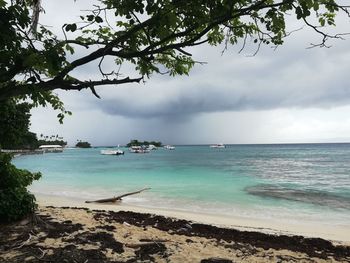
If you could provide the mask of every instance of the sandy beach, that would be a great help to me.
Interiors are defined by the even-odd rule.
[[[350,250],[347,233],[336,232],[330,233],[331,229],[321,229],[313,227],[312,231],[296,226],[284,226],[266,222],[242,221],[238,218],[227,218],[211,215],[186,213],[177,211],[169,211],[127,206],[122,204],[116,205],[86,204],[77,200],[39,196],[40,205],[36,216],[15,224],[1,226],[2,237],[0,241],[0,262],[204,262],[346,262],[350,261]],[[315,237],[323,237],[327,239],[305,237],[307,233]]]
[[[350,225],[317,225],[313,222],[298,222],[286,220],[282,222],[277,220],[266,220],[241,217],[239,215],[235,216],[228,216],[203,213],[196,213],[174,210],[157,209],[148,207],[126,205],[124,201],[116,204],[85,203],[84,200],[43,195],[37,195],[38,204],[42,206],[75,207],[85,207],[93,210],[130,211],[140,213],[147,213],[165,216],[168,217],[193,221],[199,223],[208,224],[228,228],[233,228],[245,231],[256,231],[273,234],[300,235],[307,237],[323,238],[331,241],[345,243],[350,245]]]

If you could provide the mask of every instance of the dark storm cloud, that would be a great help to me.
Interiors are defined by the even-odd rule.
[[[174,78],[163,76],[153,76],[145,85],[139,84],[127,85],[115,88],[103,88],[99,91],[104,99],[98,100],[91,95],[79,96],[63,95],[64,101],[77,101],[76,107],[84,109],[90,107],[99,109],[106,114],[135,118],[185,118],[204,113],[285,108],[324,108],[345,105],[349,103],[350,93],[348,75],[350,71],[350,56],[349,41],[332,41],[333,48],[305,50],[311,42],[315,43],[319,41],[319,36],[310,30],[301,30],[287,38],[284,45],[275,51],[268,47],[263,47],[255,57],[244,56],[254,53],[255,49],[248,46],[242,55],[237,53],[241,46],[232,47],[221,57],[222,47],[197,47],[191,51],[195,60],[209,62],[205,66],[197,65],[192,71],[189,77],[180,77]],[[44,24],[58,25],[59,33],[62,24],[71,21],[77,21],[79,10],[87,10],[93,1],[79,1],[74,3],[71,10],[62,10],[73,3],[65,0],[65,4],[50,2],[44,2],[48,15],[53,9],[61,16],[43,16]],[[96,63],[91,63],[74,72],[74,76],[84,79],[96,79],[100,77]],[[138,77],[130,66],[123,66],[123,72],[125,76]],[[104,66],[108,72],[117,69],[112,60],[107,58]],[[348,27],[348,21],[338,23],[338,32],[346,32]],[[290,30],[301,27],[293,22],[288,22]],[[78,50],[77,54],[81,55],[82,50]]]
[[[125,116],[130,117],[176,117],[185,116],[202,113],[229,111],[254,110],[261,110],[290,107],[332,107],[349,103],[350,95],[350,89],[346,88],[340,88],[326,91],[311,95],[307,95],[307,87],[305,87],[305,94],[285,94],[271,90],[262,92],[256,91],[251,94],[247,93],[243,94],[239,91],[223,91],[222,89],[208,88],[200,87],[195,92],[178,95],[173,98],[165,98],[155,101],[143,96],[138,99],[132,98],[128,96],[104,100],[98,105],[102,110],[108,114]]]
[[[129,84],[116,87],[96,88],[97,92],[103,97],[100,101],[88,90],[77,92],[58,91],[60,97],[68,110],[73,111],[73,115],[66,118],[63,125],[59,124],[56,117],[58,113],[46,108],[32,110],[32,130],[40,134],[60,134],[73,146],[77,139],[87,140],[94,145],[114,145],[126,143],[135,138],[142,140],[159,140],[165,143],[176,144],[213,143],[221,142],[230,143],[320,142],[349,141],[350,128],[349,105],[350,39],[331,41],[332,48],[305,50],[311,42],[316,43],[320,41],[315,32],[304,30],[296,32],[286,39],[285,44],[274,51],[269,47],[263,47],[255,57],[248,57],[256,51],[250,40],[246,49],[239,54],[240,45],[229,47],[225,54],[221,56],[222,46],[208,48],[201,45],[185,51],[192,52],[194,60],[208,62],[208,64],[195,66],[188,77],[172,77],[155,75],[145,84]],[[62,24],[78,21],[81,10],[90,10],[95,0],[74,1],[69,0],[43,1],[45,12],[41,16],[40,23],[53,26],[49,28],[62,37]],[[94,80],[101,78],[97,65],[97,61],[74,71],[73,75],[79,79]],[[334,30],[338,33],[349,31],[349,19],[345,15]],[[123,76],[138,77],[137,73],[128,65],[123,65],[121,72]],[[105,58],[103,65],[106,72],[118,69],[110,58]],[[289,30],[295,30],[301,27],[287,16]],[[71,58],[77,58],[90,50],[81,47]]]
[[[132,87],[111,89],[103,93],[103,99],[98,102],[98,107],[108,114],[142,118],[161,118],[190,116],[201,113],[248,110],[262,110],[280,108],[321,108],[334,107],[348,104],[350,100],[350,90],[348,78],[350,53],[341,49],[332,51],[331,56],[327,56],[328,49],[311,50],[302,50],[292,56],[287,48],[277,52],[264,53],[253,58],[249,58],[235,54],[228,54],[224,57],[209,57],[209,65],[199,66],[190,77],[156,77],[150,80],[144,85],[136,85]]]

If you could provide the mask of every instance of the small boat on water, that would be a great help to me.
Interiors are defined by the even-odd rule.
[[[124,155],[124,151],[120,150],[101,150],[101,154],[104,155]]]
[[[157,150],[157,147],[155,145],[151,144],[150,143],[147,147],[147,149],[152,150]]]
[[[211,145],[208,147],[213,148],[225,148],[226,146],[222,143],[220,143],[218,144]]]
[[[164,148],[168,150],[173,150],[176,148],[173,146],[169,145],[165,145]]]
[[[133,153],[149,153],[150,151],[147,147],[137,146],[131,146],[129,149],[130,152]]]

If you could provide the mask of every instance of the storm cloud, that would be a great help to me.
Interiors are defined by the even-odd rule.
[[[350,39],[329,41],[330,48],[319,48],[307,49],[311,43],[318,43],[321,36],[309,29],[305,28],[287,37],[283,45],[276,50],[270,47],[262,47],[255,56],[251,56],[256,50],[256,46],[249,42],[245,50],[239,54],[241,45],[231,46],[222,56],[223,46],[212,47],[200,46],[185,50],[193,54],[193,59],[208,63],[203,65],[196,65],[191,71],[189,76],[179,76],[175,77],[154,75],[144,83],[123,85],[114,87],[103,87],[96,89],[102,99],[97,99],[90,91],[72,92],[57,91],[67,109],[73,111],[73,116],[66,118],[64,125],[59,125],[56,118],[57,113],[49,109],[34,109],[32,119],[32,130],[40,134],[60,133],[72,145],[79,139],[87,140],[96,145],[112,145],[125,143],[134,138],[145,140],[159,140],[169,143],[182,144],[223,142],[228,143],[321,142],[350,141],[350,89],[349,85],[350,59]],[[46,13],[41,15],[41,24],[50,25],[55,33],[62,34],[61,28],[62,24],[77,21],[80,10],[87,10],[93,1],[79,1],[64,0],[43,2]],[[74,72],[74,76],[92,80],[101,77],[95,61]],[[333,32],[349,32],[349,20],[346,16],[337,18],[337,27],[329,30]],[[122,76],[139,77],[129,64],[121,69]],[[103,64],[106,72],[117,69],[112,59],[106,58]],[[298,29],[301,25],[294,21],[288,21],[288,30]],[[75,56],[79,56],[83,50],[78,50]]]
[[[218,50],[208,47],[201,47],[203,55],[211,52],[211,56],[207,56],[208,65],[197,65],[195,72],[188,77],[182,77],[156,76],[143,84],[126,87],[103,89],[103,99],[95,104],[105,113],[136,118],[160,118],[192,116],[198,114],[215,112],[276,109],[285,108],[325,108],[341,106],[350,103],[350,92],[349,81],[347,76],[350,71],[350,51],[342,51],[342,47],[331,53],[329,49],[319,49],[307,50],[303,47],[297,52],[287,46],[276,51],[266,50],[254,57],[248,57],[232,52],[220,56]]]

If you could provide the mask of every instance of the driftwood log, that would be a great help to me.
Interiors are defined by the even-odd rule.
[[[118,201],[122,201],[122,198],[127,196],[137,194],[142,192],[146,190],[150,190],[152,188],[144,188],[142,189],[137,191],[131,192],[118,196],[110,198],[96,200],[90,201],[85,201],[85,203],[107,203],[111,202],[114,203]]]

